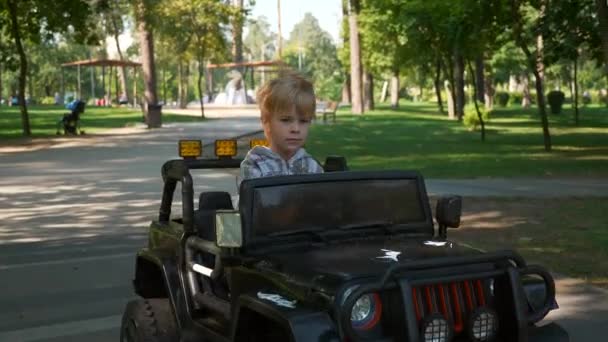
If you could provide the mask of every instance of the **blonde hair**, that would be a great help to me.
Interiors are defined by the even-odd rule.
[[[310,119],[314,116],[316,101],[313,86],[311,82],[302,76],[294,72],[283,71],[278,77],[267,82],[261,87],[257,93],[257,100],[261,113],[262,122],[267,122],[275,115],[279,113],[290,113],[293,109],[298,116]]]

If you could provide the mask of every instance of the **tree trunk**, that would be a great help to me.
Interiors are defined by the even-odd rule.
[[[450,86],[449,81],[446,81],[444,85],[447,95],[448,116],[451,120],[456,118],[455,111],[455,97],[453,93],[452,87]]]
[[[385,79],[385,81],[383,81],[383,84],[381,92],[380,102],[382,103],[386,102],[386,98],[388,94],[388,83]]]
[[[120,46],[119,39],[119,30],[116,18],[113,12],[111,15],[111,19],[114,31],[114,38],[118,54],[121,61],[124,61],[124,57]],[[125,66],[121,66],[119,74],[122,92],[125,96],[127,101],[129,100],[126,74],[127,76],[126,68]],[[119,99],[120,102],[120,96]]]
[[[351,88],[350,75],[346,75],[342,88],[342,103],[349,104],[351,103]]]
[[[179,58],[178,65],[178,104],[179,108],[183,109],[186,108],[185,97],[184,82],[183,78],[184,80],[183,62],[181,58]]]
[[[475,81],[476,89],[476,94],[478,102],[484,103],[485,99],[484,94],[485,94],[484,73],[484,61],[481,55],[475,59],[476,83]]]
[[[136,6],[136,10],[138,22],[138,27],[140,35],[140,43],[142,62],[142,68],[144,80],[146,107],[145,111],[148,128],[158,128],[162,126],[162,112],[161,108],[158,104],[154,54],[154,47],[153,34],[150,27],[147,23],[146,14],[146,0],[139,0]]]
[[[393,74],[391,77],[390,85],[391,107],[392,108],[394,109],[399,108],[399,71],[400,70],[397,69],[393,70]]]
[[[204,73],[203,67],[204,65],[204,54],[205,56],[204,49],[199,56],[198,65],[198,78],[197,82],[198,86],[198,92],[199,100],[201,108],[201,118],[205,119],[204,106],[204,98],[203,100],[204,91],[202,81],[203,81]],[[199,46],[204,46],[201,42]]]
[[[352,99],[351,88],[351,84],[350,75],[347,70],[344,70],[345,78],[342,89],[342,103],[351,104]],[[347,21],[349,17],[348,4],[348,0],[341,0],[342,17],[342,21],[343,25],[348,23]],[[343,42],[343,46],[348,46],[349,42],[349,38],[346,34],[342,35]]]
[[[537,35],[537,47],[535,63],[535,70],[537,98],[540,112],[543,130],[544,145],[546,151],[551,151],[551,139],[548,124],[546,109],[544,90],[544,75],[545,71],[544,58],[544,41],[542,35]],[[544,17],[546,12],[547,0],[541,0],[540,18]]]
[[[551,151],[551,138],[548,125],[548,120],[546,110],[543,81],[544,77],[543,46],[543,39],[540,34],[537,38],[537,49],[535,57],[529,49],[527,42],[523,37],[522,30],[521,16],[519,12],[519,1],[511,1],[512,18],[514,18],[513,27],[513,33],[516,42],[525,55],[528,66],[532,71],[535,77],[535,84],[537,100],[537,104],[541,121],[543,133],[544,147],[547,152]],[[545,12],[546,0],[542,0],[540,17],[544,17]]]
[[[523,95],[521,104],[523,108],[529,108],[531,105],[531,97],[529,83],[529,76],[527,72],[523,73],[521,78],[522,82]]]
[[[23,135],[30,136],[31,132],[29,117],[25,100],[25,93],[27,70],[27,58],[22,44],[18,19],[17,12],[17,5],[16,0],[9,0],[7,1],[11,19],[11,32],[16,45],[20,60],[18,84],[18,92],[17,96],[21,114]]]
[[[373,76],[370,72],[365,72],[364,75],[364,107],[365,111],[374,110],[375,105],[374,102],[374,94],[373,87],[374,89],[373,80]]]
[[[575,112],[575,123],[578,127],[579,123],[579,117],[578,96],[578,56],[574,61],[574,81],[573,79],[574,87],[573,101]]]
[[[477,96],[472,96],[475,108],[481,127],[481,138],[482,142],[485,142],[485,123],[484,121],[478,105]],[[469,68],[469,72],[471,75],[471,79],[473,87],[475,94],[479,94],[477,90],[478,90],[476,83],[476,78],[478,77],[479,73],[474,71],[471,63],[469,62],[468,64]]]
[[[449,56],[445,56],[445,60],[443,61],[442,66],[444,70],[444,74],[447,75],[447,83],[443,86],[445,86],[448,98],[448,116],[451,120],[456,118],[456,113],[455,106],[456,102],[455,87],[454,66],[451,59],[451,56],[447,55]]]
[[[460,122],[464,114],[465,99],[464,84],[465,86],[464,77],[464,69],[465,65],[463,56],[458,51],[455,57],[456,61],[455,66],[456,66],[455,73],[455,90],[456,94],[455,109],[457,118]]]
[[[485,79],[484,86],[485,84],[484,90],[485,106],[486,110],[492,110],[493,106],[494,87],[492,77],[492,72],[490,68],[486,66],[485,71]]]
[[[233,62],[238,63],[243,62],[243,45],[242,38],[244,17],[243,8],[243,0],[233,0],[233,6],[237,7],[238,12],[239,10],[239,15],[235,17],[232,27],[232,36],[233,40],[232,49]],[[239,72],[243,73],[243,67],[238,67]]]
[[[353,114],[363,114],[362,78],[361,63],[361,59],[358,24],[357,19],[359,11],[359,0],[350,0],[349,27],[350,49],[351,75],[351,99],[352,107],[351,109]]]
[[[441,63],[440,59],[437,59],[436,64],[435,76],[434,81],[434,85],[438,107],[441,114],[444,114],[444,110],[442,101],[441,92]]]
[[[597,8],[599,24],[599,33],[601,40],[604,59],[604,68],[606,76],[608,77],[608,2],[605,0],[595,0]]]

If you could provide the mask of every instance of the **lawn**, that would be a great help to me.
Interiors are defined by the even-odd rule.
[[[464,198],[463,206],[462,228],[448,231],[449,238],[486,250],[515,249],[525,257],[528,262],[542,265],[560,274],[583,279],[595,285],[608,288],[608,250],[608,233],[604,214],[608,211],[608,200],[604,198],[565,198],[546,200],[523,198]]]
[[[608,176],[608,108],[593,107],[581,109],[579,126],[574,125],[572,111],[569,107],[561,115],[550,115],[550,129],[553,146],[553,152],[545,152],[540,121],[535,109],[523,109],[518,107],[496,108],[487,127],[488,131],[485,143],[481,141],[479,131],[470,131],[459,122],[450,120],[444,115],[439,114],[435,105],[403,103],[398,111],[381,105],[375,110],[361,116],[348,114],[348,107],[338,112],[337,124],[317,125],[313,126],[306,149],[320,159],[332,154],[344,155],[352,169],[418,169],[427,177],[467,178],[476,177],[566,176],[590,176],[601,177]]]
[[[142,122],[142,112],[138,109],[136,110],[124,107],[118,108],[97,107],[87,106],[85,113],[81,117],[81,127],[88,133],[95,133],[112,128],[123,127]],[[56,132],[57,122],[68,110],[61,106],[50,106],[29,106],[28,109],[32,133],[32,137],[54,136]],[[0,141],[22,137],[21,119],[19,107],[14,107],[0,106]],[[167,114],[163,114],[163,122],[181,122],[200,121],[201,119],[195,116],[188,116]]]

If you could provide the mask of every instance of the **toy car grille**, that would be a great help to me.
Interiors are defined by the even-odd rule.
[[[417,286],[412,288],[412,298],[417,320],[419,324],[427,316],[438,313],[442,315],[449,321],[453,322],[455,335],[465,331],[465,325],[470,315],[478,308],[487,306],[490,299],[490,287],[488,281],[476,280],[466,280],[468,281],[454,282],[449,283]]]

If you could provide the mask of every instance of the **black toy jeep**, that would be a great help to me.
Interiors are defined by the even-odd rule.
[[[229,194],[224,192],[201,192],[196,208],[191,170],[210,168],[238,168],[241,160],[223,157],[216,159],[184,159],[167,161],[162,168],[164,186],[159,216],[150,226],[148,246],[137,254],[134,290],[141,298],[128,303],[122,322],[121,341],[423,341],[436,342],[469,341],[569,341],[568,334],[556,323],[537,325],[556,306],[554,281],[544,268],[529,265],[513,250],[487,253],[461,246],[446,239],[446,229],[460,224],[461,200],[457,195],[438,199],[436,214],[438,225],[435,229],[423,178],[419,173],[408,171],[329,172],[315,175],[284,176],[245,180],[240,184],[238,209],[234,210]],[[171,205],[178,182],[181,186],[182,217],[171,216]],[[341,162],[331,168],[340,169]]]

